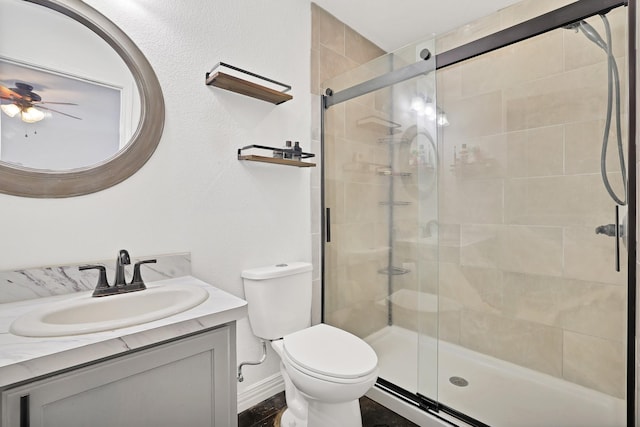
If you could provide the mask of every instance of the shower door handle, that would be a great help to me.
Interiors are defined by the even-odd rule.
[[[330,243],[331,241],[331,223],[330,208],[326,208],[325,211],[325,233],[326,243]]]
[[[595,230],[596,234],[603,234],[611,237],[615,237],[615,268],[617,272],[620,272],[620,241],[621,235],[620,224],[619,205],[615,205],[615,223],[598,226]]]

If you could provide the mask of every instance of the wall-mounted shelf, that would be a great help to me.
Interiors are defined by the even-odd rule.
[[[402,125],[378,116],[367,116],[356,121],[357,126],[360,127],[366,128],[372,131],[379,132],[383,132],[393,134],[400,132],[400,128]]]
[[[408,206],[412,204],[411,202],[405,201],[382,201],[384,202],[379,202],[379,205],[382,206]]]
[[[383,176],[396,177],[409,177],[413,175],[412,172],[397,172],[393,170],[390,168],[379,168],[377,171],[377,175]]]
[[[268,150],[272,153],[279,153],[283,155],[288,154],[293,154],[293,150],[289,149],[272,147],[259,145],[250,145],[238,149],[237,156],[239,160],[260,162],[299,167],[316,167],[315,163],[306,162],[301,160],[297,160],[268,156],[252,154],[243,154],[242,152],[246,150],[253,149]],[[302,152],[300,158],[305,159],[315,157],[315,154]]]
[[[380,274],[387,275],[402,275],[410,273],[410,270],[404,268],[392,266],[388,266],[388,267],[381,269],[380,268],[377,272]]]
[[[285,93],[291,90],[291,86],[276,81],[242,69],[225,63],[219,62],[211,71],[206,74],[205,85],[210,85],[265,101],[272,103],[277,105],[292,99],[292,95]]]

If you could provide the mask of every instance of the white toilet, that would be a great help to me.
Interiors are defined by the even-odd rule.
[[[310,263],[295,262],[242,271],[249,319],[254,334],[262,339],[271,341],[272,346],[281,359],[281,372],[284,379],[287,408],[281,419],[281,427],[362,427],[359,400],[374,384],[378,376],[377,357],[372,348],[361,339],[347,332],[325,324],[321,324],[310,327],[312,280],[312,267]]]

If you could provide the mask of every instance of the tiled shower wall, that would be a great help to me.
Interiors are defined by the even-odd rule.
[[[396,306],[394,324],[434,332],[437,324],[439,338],[619,397],[624,397],[626,271],[613,272],[613,239],[594,235],[594,226],[613,222],[613,203],[608,200],[599,178],[599,158],[606,94],[605,54],[582,35],[566,30],[558,30],[437,72],[438,104],[445,110],[452,125],[445,129],[440,142],[441,162],[439,190],[439,260],[430,274],[422,274],[421,289],[440,293],[442,311],[437,318],[422,315],[423,325],[416,324],[417,315]],[[334,208],[339,226],[334,229],[345,237],[345,248],[329,248],[327,261],[338,266],[326,280],[328,301],[330,321],[364,337],[387,322],[376,302],[386,295],[385,277],[376,274],[384,259],[375,249],[385,250],[384,215],[371,210],[385,193],[379,182],[344,168],[384,163],[386,151],[357,144],[342,154],[339,175],[349,178],[337,186],[328,181],[326,191],[345,204]],[[352,31],[318,7],[313,7],[312,92],[319,95],[318,84],[359,64],[348,56],[346,33]],[[529,0],[508,8],[438,38],[438,53],[559,7],[571,1]],[[346,121],[370,108],[382,110],[380,96],[332,108],[326,120]],[[624,81],[625,8],[609,13],[613,28],[614,50]],[[428,268],[430,246],[397,247],[398,262],[409,266],[419,261]],[[314,182],[314,247],[320,256],[319,180]],[[458,156],[464,143],[472,154],[468,165],[453,167],[454,147]],[[343,134],[330,136],[337,145],[358,140],[346,134],[350,126],[338,124]],[[395,285],[416,288],[417,276],[411,274],[396,281]],[[618,183],[615,152],[610,152],[609,169],[613,183]],[[350,213],[347,205],[367,204],[369,211]],[[588,20],[603,34],[599,17]],[[314,140],[319,141],[319,123],[314,128]],[[372,48],[371,58],[384,54]],[[315,118],[320,118],[317,101]]]
[[[321,84],[327,80],[351,70],[384,54],[382,50],[314,3],[312,3],[312,14],[311,75],[312,109],[312,148],[315,153],[320,153],[320,96],[322,92]],[[314,266],[317,273],[316,279],[320,279],[320,256],[322,249],[321,226],[321,199],[320,160],[317,168],[313,171],[311,196],[312,226],[312,237]],[[315,280],[314,285],[314,321],[320,321],[320,280]],[[342,289],[356,298],[361,294],[357,289],[343,285]],[[338,119],[345,114],[344,106],[337,106],[334,111],[338,112],[334,118]],[[328,295],[337,294],[329,291]],[[351,301],[346,297],[344,301]]]
[[[606,54],[580,33],[568,30],[557,30],[437,72],[439,104],[447,113],[452,126],[445,128],[440,143],[443,162],[439,183],[441,236],[439,295],[461,304],[461,308],[440,317],[439,335],[442,339],[619,397],[624,397],[625,373],[626,264],[615,273],[613,239],[594,233],[595,226],[614,222],[614,204],[607,195],[600,178],[600,154],[607,96]],[[539,2],[524,2],[440,39],[441,46],[457,42],[474,26],[489,34],[512,24],[519,13],[540,7]],[[623,95],[625,91],[626,8],[619,8],[607,14],[612,26],[614,52],[621,74]],[[620,194],[620,169],[612,133],[608,161],[609,178]],[[463,143],[471,154],[468,164],[451,167],[455,149],[459,155]],[[603,36],[605,31],[599,16],[588,20]],[[622,119],[626,123],[626,102],[623,98]]]

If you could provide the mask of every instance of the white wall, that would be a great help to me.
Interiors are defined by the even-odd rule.
[[[66,199],[33,199],[0,195],[0,269],[7,270],[30,266],[53,265],[114,257],[120,248],[128,248],[132,256],[190,251],[192,255],[194,275],[236,295],[243,296],[240,272],[243,268],[290,260],[311,260],[309,190],[309,170],[264,164],[241,162],[235,159],[237,148],[253,143],[281,145],[285,139],[300,140],[303,148],[309,147],[310,129],[309,61],[310,25],[309,1],[281,0],[275,3],[256,0],[175,2],[171,0],[86,0],[128,33],[145,54],[156,71],[164,92],[167,112],[165,128],[161,143],[150,161],[137,173],[119,185],[91,195]],[[217,61],[224,61],[292,85],[293,100],[278,106],[204,85],[205,74]],[[260,349],[246,322],[241,320],[238,330],[238,360],[257,359]],[[246,368],[244,382],[239,384],[239,391],[277,371],[277,361],[272,352],[266,365]]]

